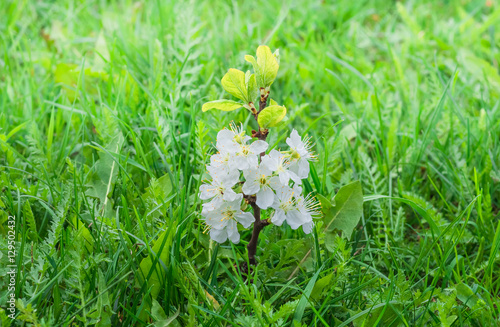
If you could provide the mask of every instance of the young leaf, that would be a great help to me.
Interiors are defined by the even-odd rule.
[[[257,50],[257,60],[253,56],[247,55],[245,56],[245,60],[249,62],[253,65],[256,76],[257,86],[260,88],[265,88],[270,86],[274,81],[276,77],[279,68],[279,64],[277,58],[273,54],[268,46],[259,46]]]
[[[271,98],[270,101],[269,106],[271,106],[278,105],[278,104],[275,100]]]
[[[335,229],[341,230],[346,237],[350,237],[354,229],[358,223],[361,217],[363,208],[363,196],[361,184],[358,180],[342,187],[335,196],[334,200],[336,205],[332,207],[326,212],[325,217],[326,231],[332,231]]]
[[[267,128],[276,126],[286,115],[286,107],[277,105],[273,105],[268,107],[267,107],[260,112],[258,116],[258,123],[261,128]]]
[[[202,105],[202,111],[205,112],[211,109],[215,109],[223,111],[232,111],[240,108],[244,105],[240,103],[232,100],[220,99],[222,100],[217,100],[208,102]]]
[[[223,87],[227,92],[236,97],[242,100],[246,103],[250,102],[248,95],[248,90],[245,81],[245,73],[239,70],[235,69],[230,69],[224,76],[221,81]]]
[[[246,81],[248,98],[248,102],[254,102],[255,100],[259,95],[259,88],[257,87],[256,78],[255,74],[251,74],[248,70],[246,77]]]

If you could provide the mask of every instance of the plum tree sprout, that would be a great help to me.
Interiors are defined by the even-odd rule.
[[[253,73],[230,68],[221,81],[223,88],[230,94],[236,97],[238,101],[225,99],[208,102],[202,106],[202,112],[212,109],[231,111],[245,107],[258,123],[258,129],[248,136],[242,125],[231,124],[229,128],[224,128],[218,132],[216,143],[217,153],[211,156],[207,171],[211,179],[200,186],[199,197],[206,202],[202,206],[202,215],[211,239],[219,243],[230,241],[237,244],[241,239],[237,228],[253,228],[252,235],[247,247],[249,263],[255,266],[259,233],[265,227],[272,224],[280,226],[285,222],[293,229],[301,228],[306,234],[311,233],[315,218],[320,217],[320,205],[312,195],[303,195],[302,180],[308,178],[310,161],[316,160],[310,140],[302,137],[294,128],[285,141],[289,148],[284,150],[271,149],[266,141],[271,129],[281,124],[287,113],[286,108],[270,98],[270,88],[276,77],[279,67],[279,52],[272,53],[268,46],[258,46],[256,58],[248,55],[244,58],[253,65]],[[261,210],[269,210],[268,219],[261,219]]]

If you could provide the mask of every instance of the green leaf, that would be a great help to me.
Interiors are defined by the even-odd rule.
[[[66,92],[68,98],[72,103],[77,98],[78,94],[76,89],[81,79],[84,84],[84,88],[85,92],[94,96],[99,94],[99,83],[108,81],[109,75],[103,71],[96,71],[89,67],[85,68],[82,73],[80,66],[74,64],[58,63],[54,73],[55,82],[62,85]]]
[[[355,315],[351,319],[354,327],[375,326],[384,326],[393,325],[397,326],[400,320],[402,305],[401,303],[394,301],[386,303],[381,303],[373,306]]]
[[[156,206],[157,205],[162,203],[172,191],[173,188],[172,185],[169,173],[167,173],[157,179],[153,179],[150,181],[150,185],[146,188],[144,193],[142,197],[145,202],[154,201]]]
[[[224,76],[221,81],[223,87],[227,92],[236,97],[242,100],[246,103],[250,102],[248,95],[248,90],[245,81],[245,73],[239,70],[235,69],[230,69]]]
[[[269,106],[279,105],[275,100],[271,98],[270,101]]]
[[[267,107],[260,112],[258,116],[258,123],[261,128],[267,128],[276,126],[286,115],[286,108],[283,106],[273,105],[268,107]]]
[[[151,288],[151,298],[156,299],[166,280],[166,272],[165,267],[168,267],[169,263],[170,248],[173,241],[173,237],[175,234],[170,232],[172,229],[175,230],[175,224],[168,227],[159,237],[152,248],[152,253],[141,261],[140,266],[140,273],[137,275],[140,283],[147,282],[148,288]]]
[[[325,230],[330,232],[336,229],[341,231],[346,237],[350,237],[362,214],[363,207],[363,195],[360,181],[356,181],[344,186],[339,190],[334,199],[335,205],[328,209],[325,215],[325,223],[326,227]]]
[[[111,326],[111,318],[113,313],[109,298],[109,292],[106,290],[107,288],[106,280],[103,273],[102,273],[101,269],[98,269],[98,286],[99,292],[97,304],[98,312],[98,317],[99,321],[97,322],[96,327]]]
[[[245,60],[249,62],[253,65],[256,76],[257,86],[260,88],[266,88],[270,86],[274,81],[276,77],[279,68],[279,64],[277,58],[273,54],[268,46],[259,46],[257,50],[257,60],[253,56],[247,55],[245,56]],[[279,52],[276,53],[279,55]]]
[[[320,274],[324,267],[324,265],[320,267],[309,281],[305,289],[304,290],[302,295],[296,308],[294,315],[294,321],[300,322],[302,320],[305,308],[308,303],[308,298],[310,297],[317,280]]]
[[[324,196],[320,194],[316,194],[317,199],[319,200],[322,208],[324,209],[328,209],[332,208],[332,204],[330,200]]]
[[[465,304],[470,308],[473,308],[476,304],[478,302],[479,298],[473,291],[469,286],[463,283],[460,283],[455,286],[457,294],[457,298]]]
[[[232,111],[240,108],[244,105],[240,103],[232,100],[220,99],[222,100],[217,100],[208,102],[202,105],[202,111],[205,112],[211,109],[215,109],[223,111]]]
[[[94,167],[96,174],[89,184],[87,186],[89,187],[86,192],[87,196],[98,198],[100,199],[103,210],[109,202],[108,196],[113,190],[113,186],[115,183],[118,176],[119,167],[111,155],[120,153],[120,151],[124,143],[124,135],[119,131],[115,136],[111,138],[105,148],[109,152],[102,151],[98,152],[99,160],[95,163]]]
[[[254,102],[257,97],[259,96],[259,88],[257,87],[256,78],[255,74],[251,74],[248,70],[245,77],[245,82],[247,86],[247,90],[248,98],[249,102]]]
[[[23,213],[29,229],[28,234],[29,238],[33,241],[37,241],[38,237],[37,229],[36,224],[33,213],[32,212],[29,201],[28,202],[27,200],[23,206]]]
[[[331,285],[331,281],[334,275],[334,273],[333,272],[318,280],[315,284],[313,289],[311,293],[311,299],[318,301],[320,298],[322,294],[329,290],[329,286]]]

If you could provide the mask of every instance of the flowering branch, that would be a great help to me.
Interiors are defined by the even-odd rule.
[[[303,141],[295,129],[285,141],[291,149],[287,151],[270,150],[266,155],[269,145],[266,141],[269,134],[269,128],[278,126],[286,116],[286,108],[277,104],[274,100],[269,98],[270,87],[276,77],[279,66],[279,54],[277,50],[273,55],[268,46],[260,46],[257,50],[257,59],[250,55],[244,58],[253,65],[254,73],[230,69],[220,82],[226,91],[243,102],[223,99],[209,102],[203,105],[202,110],[218,109],[224,111],[231,111],[243,107],[249,110],[257,122],[258,130],[253,130],[250,138],[243,127],[232,124],[230,130],[224,129],[218,132],[216,147],[219,152],[211,156],[207,170],[212,180],[201,185],[199,197],[203,200],[211,200],[202,205],[202,215],[213,240],[222,243],[229,239],[232,243],[238,243],[240,239],[238,224],[246,228],[253,224],[252,236],[247,246],[249,263],[253,266],[257,264],[256,256],[259,234],[265,226],[272,224],[279,226],[285,221],[293,230],[301,227],[305,233],[311,233],[314,218],[319,214],[316,200],[308,194],[305,198],[302,194],[301,179],[308,178],[310,161],[315,159],[308,140]],[[271,210],[268,219],[261,219],[261,210]],[[242,199],[252,208],[253,214],[242,208]],[[259,108],[255,108],[254,101],[259,96]],[[252,138],[256,140],[249,144]]]

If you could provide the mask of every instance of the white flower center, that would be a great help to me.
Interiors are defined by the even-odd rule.
[[[241,149],[241,153],[245,156],[246,156],[250,153],[249,146],[245,145],[242,145]]]
[[[222,217],[221,222],[230,220],[234,220],[235,219],[234,216],[235,211],[229,209],[223,212],[222,213]]]
[[[241,132],[243,133],[237,134],[233,137],[233,141],[240,144],[243,144],[245,133],[246,132]]]
[[[298,151],[297,151],[294,149],[292,149],[291,152],[291,158],[294,159],[300,159],[301,157],[301,156]]]
[[[294,208],[296,204],[295,199],[294,201],[293,196],[289,196],[291,197],[287,200],[281,201],[280,202],[279,208],[283,210],[286,213]]]

